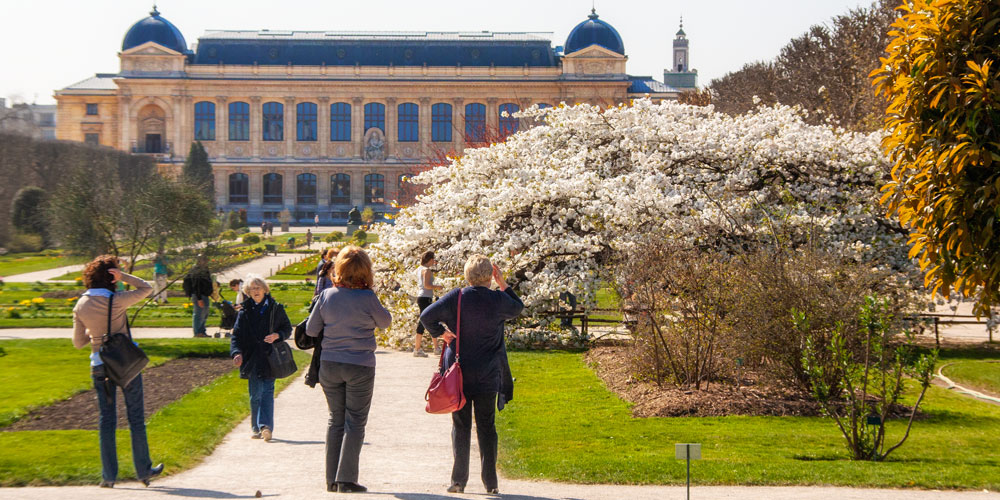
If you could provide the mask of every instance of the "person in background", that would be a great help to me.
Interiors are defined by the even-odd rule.
[[[194,337],[208,337],[206,330],[206,325],[209,312],[209,303],[210,297],[213,293],[213,283],[208,266],[208,257],[202,254],[197,257],[196,264],[184,279],[183,284],[184,293],[192,300],[192,325]]]
[[[153,293],[153,288],[144,280],[121,272],[117,257],[104,254],[87,264],[83,272],[83,281],[87,289],[73,308],[73,344],[78,349],[90,344],[91,348],[90,360],[91,376],[96,393],[99,412],[99,432],[102,479],[100,486],[104,488],[113,488],[117,479],[118,467],[116,440],[117,415],[116,406],[116,386],[106,375],[102,360],[99,354],[105,336],[114,333],[127,332],[127,308]],[[137,478],[148,486],[151,479],[163,471],[163,463],[152,467],[144,419],[143,375],[139,374],[126,386],[122,388],[130,432],[132,455]],[[117,282],[125,282],[132,286],[133,290],[115,292]],[[109,326],[109,307],[110,311],[110,331]]]
[[[333,287],[333,275],[335,258],[340,249],[334,248],[329,248],[324,253],[321,259],[319,268],[317,272],[317,279],[313,297],[309,307],[309,313],[313,311],[321,293],[328,288]],[[314,347],[309,369],[305,377],[305,384],[311,387],[315,387],[316,383],[318,383],[322,357],[322,334],[321,332]]]
[[[307,248],[311,249],[311,245],[313,240],[313,235],[311,231],[311,229],[307,229],[307,232],[305,236]]]
[[[268,225],[267,221],[263,220],[262,219],[261,226],[261,234],[264,238],[267,234]]]
[[[436,263],[435,255],[433,251],[426,251],[421,258],[421,265],[417,268],[416,275],[419,290],[417,303],[421,314],[434,300],[434,291],[443,289],[443,286],[433,284],[434,278],[434,272],[432,268]],[[422,340],[425,329],[418,316],[413,352],[414,357],[428,357],[422,348]],[[441,355],[441,350],[440,341],[436,339],[432,339],[435,355]]]
[[[326,442],[326,490],[347,493],[368,491],[358,483],[360,453],[364,441],[365,429],[373,393],[376,361],[374,352],[377,345],[374,333],[376,328],[388,328],[391,323],[391,315],[382,305],[372,288],[374,281],[371,260],[362,248],[351,245],[341,250],[335,260],[333,267],[333,286],[322,292],[306,323],[306,334],[313,337],[322,336],[322,356],[319,379],[326,397],[330,414]]]
[[[319,225],[320,219],[318,214],[315,214],[314,217],[314,224],[318,229]]]
[[[246,298],[242,288],[243,284],[243,279],[235,278],[229,281],[229,287],[231,291],[235,292],[235,295],[233,303],[234,308],[238,311],[242,308],[242,305]]]
[[[167,280],[170,272],[167,264],[167,260],[163,250],[158,251],[154,260],[154,277],[156,288],[154,299],[156,303],[163,304],[168,303]]]
[[[238,314],[233,330],[230,353],[235,365],[239,367],[241,378],[248,380],[248,388],[250,397],[252,438],[270,441],[274,430],[274,378],[271,373],[268,357],[275,341],[287,339],[291,335],[292,328],[284,307],[273,299],[269,292],[269,287],[263,278],[254,274],[248,274],[244,286],[244,292],[249,298],[245,300]]]
[[[470,256],[464,267],[464,274],[470,286],[450,291],[439,300],[425,309],[420,319],[432,337],[442,337],[447,344],[456,339],[455,331],[460,335],[458,348],[461,361],[465,407],[452,413],[453,425],[452,436],[454,462],[451,477],[450,493],[463,493],[468,480],[471,432],[474,415],[481,458],[481,477],[488,494],[499,494],[496,469],[497,449],[497,435],[495,425],[495,413],[513,398],[513,383],[507,359],[504,336],[504,321],[516,318],[524,308],[523,303],[505,281],[502,273],[485,255]],[[462,308],[461,329],[458,324],[458,308],[460,295]],[[499,290],[489,289],[491,280],[495,281]]]

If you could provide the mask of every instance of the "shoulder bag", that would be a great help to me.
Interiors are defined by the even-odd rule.
[[[271,373],[272,378],[284,378],[296,373],[298,369],[293,356],[290,346],[283,340],[277,340],[271,344],[271,349],[267,358]],[[274,301],[271,314],[268,334],[274,333],[273,331],[274,315],[279,305]]]
[[[456,355],[455,362],[445,368],[446,349],[442,349],[441,357],[439,361],[439,370],[435,372],[425,395],[426,405],[425,411],[432,414],[441,414],[452,413],[461,409],[465,406],[466,402],[463,389],[463,379],[460,364],[460,328],[462,291],[460,289],[458,299],[456,329],[455,335]]]
[[[135,378],[148,363],[148,358],[143,351],[133,342],[128,322],[127,311],[125,313],[126,333],[111,333],[111,325],[114,294],[109,299],[109,306],[107,319],[108,333],[104,336],[99,355],[104,365],[105,373],[108,379],[117,385],[124,388]]]

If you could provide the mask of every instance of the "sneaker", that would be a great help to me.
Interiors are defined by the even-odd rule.
[[[272,437],[272,432],[269,428],[265,427],[264,426],[261,430],[261,436],[264,441],[271,441]]]
[[[200,333],[198,334],[194,334],[194,337],[197,338],[208,338],[210,337],[206,334],[204,333]]]
[[[261,433],[260,431],[253,431],[251,435],[251,439],[260,439],[262,438]]]
[[[428,357],[428,356],[422,349],[420,350],[416,350],[416,348],[413,352],[414,357]]]
[[[452,484],[447,490],[447,492],[452,493],[464,493],[464,486],[462,485],[456,484]]]
[[[487,489],[487,494],[495,495],[499,495],[499,491],[498,488],[494,487],[495,488],[491,488]]]
[[[442,351],[440,346],[436,346],[434,349],[434,352],[435,356],[440,356]]]
[[[345,493],[366,492],[367,488],[359,484],[352,482],[338,482],[338,491],[341,493]]]

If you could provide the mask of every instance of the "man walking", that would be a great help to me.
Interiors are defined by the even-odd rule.
[[[163,250],[161,250],[157,252],[154,262],[154,276],[156,288],[156,293],[154,297],[155,302],[162,304],[168,303],[167,286],[167,279],[169,274],[169,270]]]
[[[184,279],[183,284],[183,291],[190,297],[193,306],[192,323],[194,337],[208,337],[206,330],[206,325],[209,312],[209,300],[213,290],[213,284],[208,267],[208,258],[203,254],[198,256],[196,264]]]

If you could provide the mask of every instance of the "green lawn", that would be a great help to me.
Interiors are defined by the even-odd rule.
[[[169,475],[194,465],[214,448],[250,411],[246,385],[235,370],[190,393],[154,414],[146,424],[153,462],[164,462]],[[87,350],[74,350],[67,340],[57,340],[0,341],[7,355],[0,358],[0,410],[3,415],[24,411],[28,408],[64,399],[91,386],[87,365]],[[100,479],[100,463],[97,431],[34,431],[0,432],[0,486],[56,484],[96,484]],[[140,342],[153,363],[161,363],[167,359],[190,355],[228,355],[229,340],[196,339],[159,339]],[[121,479],[135,478],[127,429],[120,429],[117,438]],[[308,365],[308,353],[295,351],[297,363],[302,368]],[[294,377],[278,380],[276,389],[284,388]]]
[[[515,352],[510,355],[511,367],[517,380],[514,402],[498,416],[501,468],[509,477],[590,483],[653,484],[682,484],[686,478],[683,462],[674,459],[674,443],[693,442],[703,444],[702,458],[692,466],[695,484],[782,485],[803,484],[880,487],[954,488],[1000,489],[1000,458],[996,453],[996,437],[1000,432],[1000,408],[932,386],[922,407],[928,418],[915,423],[910,439],[884,463],[848,461],[843,439],[832,421],[820,418],[788,417],[656,418],[632,419],[628,404],[606,389],[577,352]],[[904,423],[894,422],[889,425],[890,438],[900,436]]]
[[[0,277],[45,270],[65,266],[85,263],[89,259],[81,256],[71,256],[64,254],[57,250],[48,250],[43,252],[0,255]]]
[[[946,361],[941,372],[956,383],[967,388],[974,389],[994,395],[1000,395],[1000,360],[976,360],[966,359],[952,362]]]

